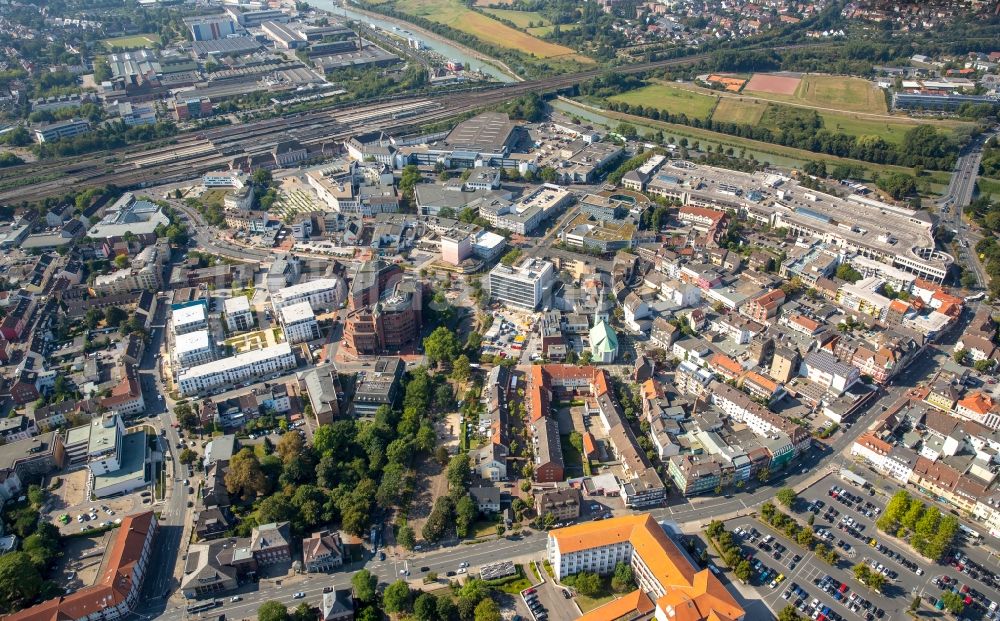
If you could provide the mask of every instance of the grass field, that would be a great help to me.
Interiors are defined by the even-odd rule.
[[[991,196],[995,199],[1000,198],[1000,180],[991,178],[981,177],[977,180],[980,195],[984,195]]]
[[[898,172],[912,175],[912,169],[898,166],[877,164],[846,158],[814,153],[805,150],[737,137],[701,129],[642,118],[637,116],[607,111],[603,111],[604,115],[615,122],[625,121],[636,126],[662,130],[667,134],[718,144],[739,149],[743,148],[758,154],[758,159],[775,161],[773,158],[769,160],[768,155],[772,154],[790,163],[800,164],[810,161],[824,161],[829,168],[841,164],[855,165],[867,170],[881,173],[890,172]],[[927,171],[932,183],[946,184],[949,172],[944,171]],[[782,166],[786,163],[777,162]]]
[[[158,35],[154,34],[142,34],[105,39],[102,43],[106,49],[110,50],[116,47],[129,49],[147,47],[156,44],[159,40]]]
[[[720,100],[712,116],[713,120],[723,122],[731,122],[739,124],[749,124],[753,125],[758,123],[765,109],[768,104],[752,99],[741,100],[734,98],[723,97]]]
[[[394,4],[400,10],[407,13],[420,16],[470,34],[486,42],[518,51],[541,58],[571,57],[580,62],[593,63],[592,59],[578,55],[571,49],[544,41],[528,34],[510,27],[487,16],[469,9],[456,0],[400,0]]]
[[[650,106],[676,114],[685,114],[691,118],[707,119],[718,100],[716,96],[702,94],[679,88],[666,84],[649,84],[647,86],[612,97],[611,100],[623,102],[633,105]]]
[[[804,104],[817,107],[833,108],[840,111],[879,113],[887,113],[887,108],[885,98],[881,90],[870,82],[860,78],[809,74],[804,76],[794,94],[788,95],[744,90],[745,93],[774,101]]]
[[[533,27],[545,26],[549,23],[542,14],[536,11],[523,11],[504,9],[485,9],[485,12],[513,23],[520,29],[527,29],[530,23]]]

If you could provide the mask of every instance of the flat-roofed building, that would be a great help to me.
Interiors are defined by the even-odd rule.
[[[180,336],[188,333],[208,329],[207,318],[206,305],[202,302],[174,309],[172,312],[171,324],[175,335]]]
[[[250,330],[254,324],[253,315],[251,311],[249,298],[243,295],[239,295],[226,299],[224,303],[224,313],[227,327],[230,332],[240,332]]]
[[[489,285],[491,297],[500,302],[522,308],[533,309],[537,308],[541,302],[544,293],[551,285],[555,277],[555,270],[552,263],[544,260],[533,258],[529,258],[516,265],[510,266],[499,264],[489,272]]]
[[[88,121],[81,119],[71,119],[69,120],[52,123],[34,128],[34,135],[36,142],[40,144],[44,143],[57,141],[91,132],[91,126]]]
[[[574,199],[573,194],[560,186],[549,184],[544,184],[525,193],[521,198],[514,202],[498,199],[479,202],[479,214],[494,227],[506,230],[523,235],[529,235],[544,221],[554,216],[562,209],[572,203]]]
[[[379,357],[359,378],[355,391],[353,406],[354,413],[359,416],[372,416],[380,406],[386,405],[391,407],[396,401],[405,367],[401,359],[397,357]]]
[[[308,302],[314,311],[328,311],[337,307],[344,297],[345,293],[342,281],[336,278],[320,278],[280,289],[272,295],[272,303],[276,310],[300,302]]]
[[[320,330],[314,314],[309,302],[304,301],[281,307],[278,312],[286,341],[291,344],[312,341],[320,338]]]
[[[175,363],[181,368],[188,368],[211,361],[214,357],[210,336],[208,330],[200,330],[175,336],[172,352]]]
[[[188,396],[201,393],[225,386],[259,379],[267,375],[296,368],[296,360],[289,343],[281,343],[239,354],[193,367],[178,374],[177,381],[181,394]]]

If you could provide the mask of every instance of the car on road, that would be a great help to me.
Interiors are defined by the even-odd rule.
[[[305,593],[300,591],[293,594],[293,599],[301,599],[305,597]]]
[[[463,574],[467,572],[467,569],[465,568],[459,568],[457,572],[459,574]]]
[[[465,568],[469,567],[469,563],[467,562],[463,562],[458,566],[461,568]]]
[[[230,597],[230,602],[238,602],[242,600],[242,597],[238,595],[237,595]]]

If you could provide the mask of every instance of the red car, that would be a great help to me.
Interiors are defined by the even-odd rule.
[[[848,589],[848,585],[846,583],[842,583],[840,587],[839,588],[839,592],[842,594],[846,593]]]
[[[536,593],[536,589],[534,588],[529,588],[525,592],[524,591],[525,595],[530,595]]]

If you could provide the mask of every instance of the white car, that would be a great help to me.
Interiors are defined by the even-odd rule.
[[[463,562],[458,566],[461,568],[467,568],[469,567],[469,563],[467,562]]]
[[[460,567],[457,571],[458,574],[463,574],[467,572],[467,569],[463,567]]]

